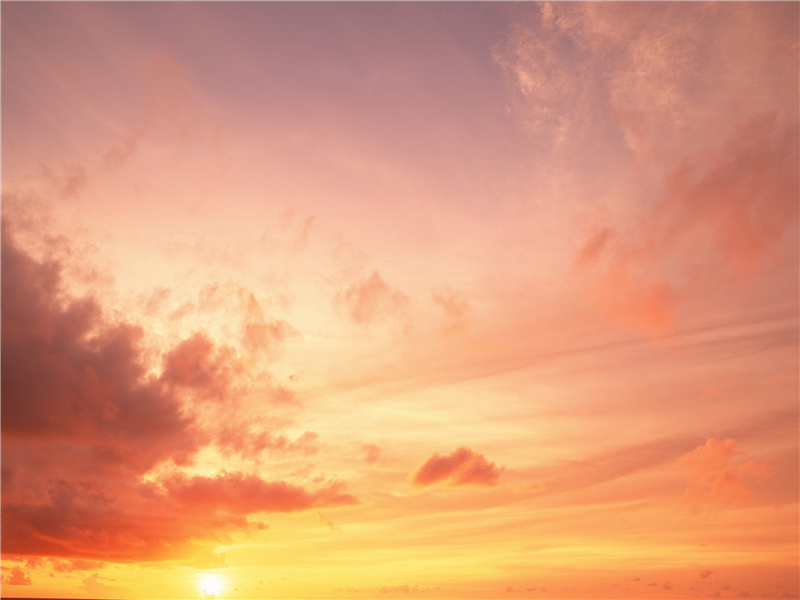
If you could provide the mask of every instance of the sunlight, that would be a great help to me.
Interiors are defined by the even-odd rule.
[[[213,573],[209,573],[202,576],[199,583],[202,598],[217,598],[224,587],[224,579],[219,574]]]

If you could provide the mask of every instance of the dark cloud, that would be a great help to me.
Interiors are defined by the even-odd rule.
[[[242,367],[235,350],[198,333],[161,352],[161,364],[151,349],[144,347],[144,334],[140,326],[108,317],[95,297],[74,298],[65,291],[63,264],[56,259],[35,260],[17,245],[14,230],[4,215],[2,237],[2,537],[3,556],[52,557],[55,571],[92,570],[103,565],[98,561],[177,560],[199,565],[224,563],[207,545],[227,541],[232,530],[250,530],[249,515],[260,512],[287,512],[353,504],[357,499],[344,491],[343,483],[329,482],[312,491],[285,481],[268,481],[256,475],[235,472],[189,477],[180,471],[193,462],[199,450],[209,446],[253,460],[263,452],[297,452],[308,455],[318,451],[317,433],[307,431],[294,441],[275,431],[268,419],[239,413]],[[26,577],[20,569],[5,578],[22,584]],[[87,578],[86,590],[103,591],[96,579]],[[157,466],[165,476],[144,478]]]

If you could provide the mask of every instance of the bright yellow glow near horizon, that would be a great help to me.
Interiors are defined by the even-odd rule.
[[[220,597],[221,593],[225,588],[225,580],[219,573],[205,573],[200,578],[199,585],[201,594],[203,598],[213,598]]]

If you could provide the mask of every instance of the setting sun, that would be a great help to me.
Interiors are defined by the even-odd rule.
[[[213,573],[208,573],[201,576],[199,585],[201,594],[204,598],[219,597],[224,588],[224,580],[219,574]]]
[[[34,2],[0,1],[2,103],[1,494],[1,597],[127,600],[393,600],[691,600],[800,597],[799,237],[800,1],[784,2],[176,2]]]

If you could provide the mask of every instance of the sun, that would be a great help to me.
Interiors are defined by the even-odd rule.
[[[203,575],[200,579],[199,584],[202,598],[217,598],[224,587],[224,579],[219,574],[211,573]]]

